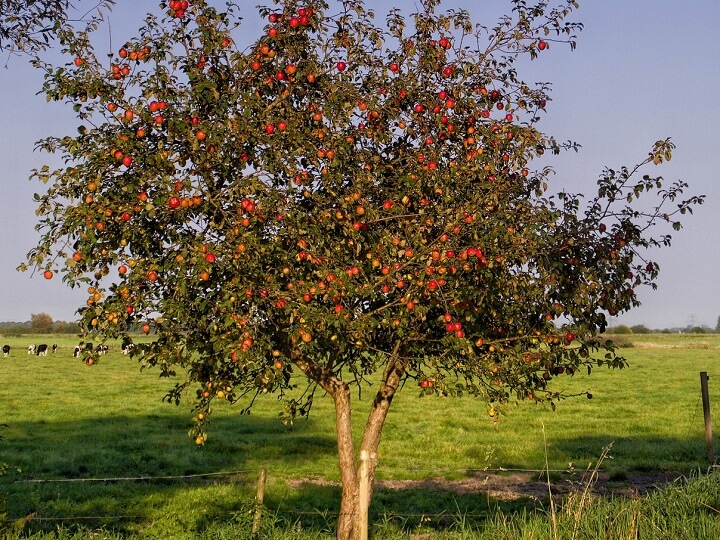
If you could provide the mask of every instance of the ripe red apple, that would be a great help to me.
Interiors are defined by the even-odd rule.
[[[48,280],[52,279],[54,277],[54,273],[50,270],[46,270],[43,274],[43,277]]]
[[[170,207],[170,208],[175,209],[181,206],[182,202],[180,198],[179,198],[175,196],[169,198],[168,203]]]
[[[548,45],[546,41],[540,40],[537,44],[537,45],[538,50],[542,50],[541,51],[546,49]]]
[[[133,161],[132,157],[128,156],[124,156],[122,160],[122,164],[126,167],[130,167],[132,165]]]
[[[454,73],[454,67],[452,66],[446,66],[442,71],[441,73],[443,77],[447,78],[451,77]]]
[[[337,69],[341,72],[345,71],[347,66],[345,62],[341,61],[338,61],[336,65]]]
[[[390,64],[389,68],[392,72],[396,73],[399,72],[400,68],[399,64],[395,62],[394,62]]]
[[[212,253],[207,253],[205,256],[205,260],[210,263],[214,263],[216,260],[216,256]]]

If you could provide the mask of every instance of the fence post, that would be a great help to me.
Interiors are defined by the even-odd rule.
[[[359,497],[359,540],[368,540],[368,521],[369,499],[369,472],[370,458],[369,454],[366,450],[362,450],[360,454]]]
[[[709,397],[707,372],[700,372],[700,378],[703,408],[705,428],[705,434],[707,454],[707,458],[710,466],[715,466],[714,449],[714,445],[711,421],[710,401]]]
[[[252,537],[256,538],[259,529],[262,511],[266,479],[266,468],[261,468],[258,481],[255,504],[256,506],[253,519],[252,532]]]

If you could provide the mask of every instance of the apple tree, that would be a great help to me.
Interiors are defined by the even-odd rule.
[[[22,52],[30,54],[47,49],[50,45],[59,29],[63,27],[73,15],[74,7],[70,0],[3,0],[0,4],[0,52],[4,51],[16,54]],[[102,0],[94,5],[93,9],[109,11],[114,4],[114,0]]]
[[[519,76],[523,61],[551,53],[551,47],[572,46],[581,25],[571,20],[577,3],[511,1],[511,11],[493,26],[476,25],[465,10],[442,11],[440,0],[422,0],[414,15],[391,9],[381,25],[362,1],[287,0],[259,9],[264,33],[248,40],[237,5],[219,10],[203,0],[166,2],[109,60],[93,50],[93,32],[66,28],[58,35],[68,63],[56,66],[37,60],[45,75],[44,94],[74,107],[80,123],[76,133],[41,140],[39,148],[62,155],[65,167],[37,169],[33,176],[49,185],[38,197],[40,243],[28,254],[28,266],[88,290],[87,304],[79,309],[86,337],[132,339],[132,329],[141,329],[152,338],[135,346],[134,354],[166,376],[182,374],[167,400],[178,402],[187,393],[197,396],[193,436],[199,445],[205,441],[204,425],[215,399],[239,403],[246,411],[262,393],[285,395],[287,421],[307,413],[317,390],[334,399],[342,493],[338,539],[357,536],[358,488],[357,450],[376,456],[385,419],[398,389],[410,386],[425,394],[479,396],[496,420],[505,403],[527,399],[554,405],[561,394],[552,380],[600,365],[622,367],[626,361],[601,337],[607,318],[638,305],[635,288],[653,284],[659,272],[646,250],[671,243],[663,224],[680,228],[675,216],[689,212],[703,197],[682,198],[685,182],[667,185],[644,170],[671,157],[673,143],[661,140],[638,166],[603,171],[593,197],[552,190],[547,166],[533,166],[538,157],[571,148],[538,129],[550,102],[547,83],[528,84]],[[352,441],[352,388],[371,393],[362,440]],[[297,385],[306,385],[305,393],[287,394]]]

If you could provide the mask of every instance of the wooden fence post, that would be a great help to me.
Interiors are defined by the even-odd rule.
[[[369,474],[370,458],[369,454],[366,450],[362,450],[360,454],[359,501],[359,540],[368,540],[368,521],[369,499]]]
[[[715,466],[714,449],[714,445],[711,421],[710,401],[709,397],[707,372],[700,372],[700,378],[702,399],[705,428],[705,434],[707,454],[707,458],[710,466]]]
[[[266,479],[266,469],[262,468],[260,471],[257,488],[255,505],[256,505],[253,521],[252,530],[252,537],[256,539],[258,532],[261,518]]]

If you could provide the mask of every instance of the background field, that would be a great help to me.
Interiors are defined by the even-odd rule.
[[[10,425],[1,431],[0,461],[19,469],[0,478],[6,500],[4,510],[13,519],[35,514],[28,530],[51,530],[57,527],[112,527],[130,533],[162,537],[179,530],[204,531],[213,523],[244,519],[260,467],[268,469],[267,507],[292,521],[316,524],[337,509],[337,472],[331,400],[318,399],[309,419],[288,430],[276,418],[282,404],[273,397],[259,401],[251,416],[238,416],[236,408],[223,403],[215,407],[208,445],[199,449],[187,436],[191,415],[190,398],[177,407],[161,402],[172,381],[159,379],[153,370],[140,371],[136,361],[121,355],[117,344],[98,366],[89,367],[71,356],[76,340],[66,337],[25,336],[0,340],[13,346],[10,358],[2,358],[2,388],[0,422]],[[420,398],[415,387],[406,387],[393,404],[380,449],[378,479],[389,481],[435,479],[434,484],[390,484],[398,489],[380,489],[372,504],[375,520],[390,514],[412,520],[421,515],[458,514],[481,516],[498,504],[476,493],[426,489],[473,477],[485,469],[523,469],[539,476],[547,458],[557,480],[579,480],[587,464],[596,462],[607,445],[613,445],[602,467],[619,487],[637,472],[686,474],[707,468],[698,372],[708,371],[714,418],[720,418],[720,335],[642,335],[622,337],[630,367],[621,371],[595,370],[593,375],[559,379],[568,393],[590,390],[595,399],[576,398],[560,402],[556,411],[528,404],[507,407],[496,426],[488,416],[486,404],[473,399]],[[28,343],[59,344],[59,351],[44,358],[26,354]],[[355,406],[355,424],[361,429],[369,401],[369,393]],[[504,502],[500,507],[509,511],[527,502]],[[145,481],[94,479],[153,477]],[[559,472],[577,470],[576,477]]]

